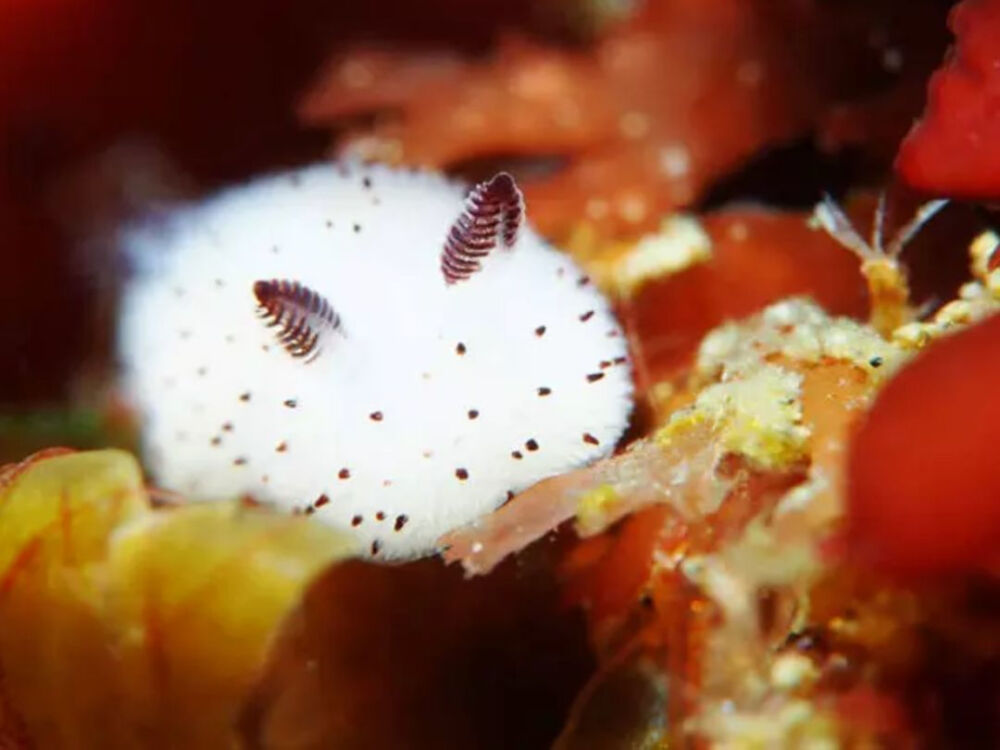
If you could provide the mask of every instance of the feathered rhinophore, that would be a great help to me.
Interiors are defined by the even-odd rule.
[[[321,353],[320,338],[339,329],[340,319],[326,299],[316,292],[296,281],[272,279],[255,281],[252,291],[259,304],[259,315],[265,320],[268,327],[277,328],[276,339],[294,358],[306,358],[307,363],[312,361]]]
[[[471,190],[462,213],[452,226],[447,236],[441,258],[441,267],[445,280],[450,284],[466,279],[481,268],[481,262],[498,243],[503,247],[510,248],[515,244],[524,214],[523,195],[510,174],[501,172],[488,181],[478,184]]]

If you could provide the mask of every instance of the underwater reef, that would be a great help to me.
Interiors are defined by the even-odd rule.
[[[760,0],[486,0],[474,13],[456,0],[341,10],[302,0],[279,12],[263,4],[148,3],[0,0],[0,154],[6,319],[0,338],[0,748],[31,748],[669,748],[991,747],[1000,744],[1000,406],[1000,235],[994,210],[1000,195],[1000,2]],[[636,397],[628,430],[610,455],[531,484],[493,511],[440,537],[437,555],[409,562],[373,563],[349,533],[241,496],[204,504],[151,480],[138,416],[120,390],[112,340],[121,277],[113,247],[116,230],[136,215],[278,167],[316,159],[378,161],[479,182],[502,170],[517,178],[529,223],[551,244],[568,254],[607,300],[626,338]]]

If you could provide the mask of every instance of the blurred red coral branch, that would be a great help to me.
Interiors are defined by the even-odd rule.
[[[972,570],[1000,566],[1000,475],[996,470],[995,453],[1000,437],[1000,403],[995,392],[1000,376],[1000,318],[994,318],[939,342],[887,384],[850,447],[848,519],[855,550],[885,566],[898,571],[929,573]]]
[[[985,199],[1000,199],[1000,44],[1000,0],[964,0],[952,9],[948,23],[956,36],[956,44],[941,68],[932,77],[928,86],[928,102],[924,116],[908,134],[899,151],[896,166],[903,178],[914,187],[934,193]]]

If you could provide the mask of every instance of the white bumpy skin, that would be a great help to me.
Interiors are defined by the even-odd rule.
[[[119,344],[126,394],[141,413],[146,460],[157,484],[200,500],[246,495],[350,530],[374,558],[403,559],[434,553],[438,537],[496,508],[516,490],[609,453],[623,432],[631,409],[632,383],[624,336],[606,301],[572,262],[524,226],[508,248],[501,240],[466,278],[449,279],[442,269],[442,251],[451,228],[466,208],[466,189],[435,175],[353,163],[320,165],[258,179],[123,235],[122,243],[134,270],[122,303]],[[318,333],[314,346],[278,340],[294,325],[274,325],[259,297],[279,281],[296,282],[326,305],[291,334]]]

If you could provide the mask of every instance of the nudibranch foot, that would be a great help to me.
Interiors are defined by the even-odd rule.
[[[451,284],[467,279],[481,268],[480,260],[486,257],[499,242],[504,248],[512,248],[516,242],[524,214],[524,199],[512,176],[502,171],[488,181],[479,184],[472,189],[466,201],[465,209],[449,231],[441,258],[441,269],[447,283]]]

